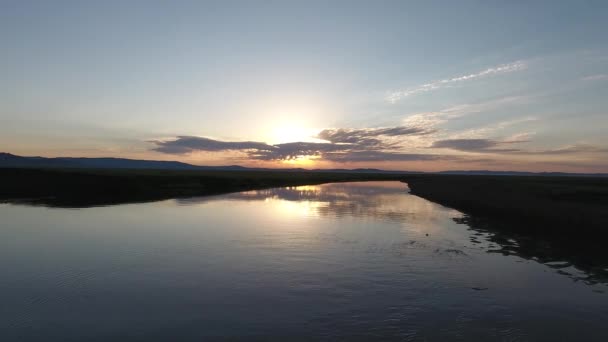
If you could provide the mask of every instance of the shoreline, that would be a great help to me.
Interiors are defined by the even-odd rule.
[[[82,169],[0,169],[0,202],[21,203],[57,207],[69,207],[73,208],[157,201],[166,199],[218,195],[244,191],[257,190],[279,187],[298,186],[340,182],[371,181],[401,181],[401,175],[387,174],[315,172],[217,171],[190,171]]]
[[[327,172],[203,171],[136,170],[84,169],[5,169],[0,169],[0,201],[5,202],[64,207],[86,207],[138,202],[147,202],[182,197],[204,196],[288,186],[314,185],[335,182],[366,181],[400,181],[407,184],[412,194],[428,200],[460,211],[471,216],[513,223],[529,233],[588,233],[595,237],[608,235],[608,178],[581,177],[452,175],[422,174],[340,173]]]

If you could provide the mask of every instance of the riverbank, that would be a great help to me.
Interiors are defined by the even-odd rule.
[[[577,281],[581,280],[590,284],[608,282],[608,269],[606,265],[608,253],[603,241],[608,235],[608,180],[604,178],[570,177],[455,176],[416,176],[408,177],[408,183],[413,194],[439,204],[459,210],[468,215],[458,221],[465,224],[474,231],[490,234],[488,239],[496,244],[497,248],[491,252],[506,255],[513,255],[545,264],[572,278]],[[567,266],[572,266],[584,271],[584,277],[578,277],[560,269]]]
[[[0,169],[0,200],[63,207],[81,207],[152,201],[180,197],[202,196],[277,187],[308,185],[335,182],[385,180],[401,180],[400,175],[386,174],[315,172],[218,171],[187,171],[104,169],[8,169]]]
[[[13,202],[23,202],[52,206],[81,207],[160,200],[170,198],[200,196],[285,186],[311,185],[332,182],[384,180],[395,180],[407,182],[413,194],[476,217],[489,218],[511,223],[512,228],[521,227],[527,231],[568,233],[573,232],[590,234],[595,237],[608,235],[608,178],[578,177],[487,176],[457,175],[310,172],[212,171],[115,170],[70,169],[0,169],[0,199]]]
[[[493,219],[508,223],[513,230],[535,231],[544,233],[553,232],[572,234],[588,233],[594,236],[608,236],[608,178],[576,177],[483,176],[415,175],[406,178],[412,193],[429,200],[461,211],[472,216]]]

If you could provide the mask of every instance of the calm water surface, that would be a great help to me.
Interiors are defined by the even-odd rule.
[[[460,213],[408,194],[406,184],[395,182],[365,182],[282,188],[192,199],[80,209],[66,209],[0,204],[0,341],[112,341],[303,340],[542,341],[573,340],[608,341],[608,288],[605,283],[584,281],[586,274],[566,261],[544,262],[496,252],[502,249],[488,234],[457,223]]]

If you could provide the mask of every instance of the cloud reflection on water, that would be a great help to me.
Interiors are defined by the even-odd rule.
[[[352,217],[367,220],[379,220],[406,225],[408,231],[446,234],[440,222],[448,214],[458,223],[467,225],[473,233],[469,241],[481,248],[487,248],[487,252],[516,256],[543,264],[576,281],[584,281],[589,284],[608,283],[608,263],[603,256],[571,243],[513,233],[502,223],[467,216],[457,211],[409,194],[405,182],[353,182],[277,188],[242,192],[218,196],[175,199],[179,205],[193,205],[202,204],[220,199],[235,201],[272,201],[276,208],[287,211],[303,213],[308,216],[331,217]],[[483,242],[487,247],[480,247]]]
[[[312,209],[311,215],[327,217],[351,217],[398,222],[407,222],[413,225],[428,224],[436,220],[436,211],[440,208],[457,217],[462,216],[458,211],[441,207],[436,204],[408,194],[408,189],[406,183],[382,181],[378,182],[351,182],[277,188],[241,192],[214,197],[183,198],[174,200],[181,205],[194,205],[217,200],[218,198],[241,201],[284,201],[295,202],[303,208]]]

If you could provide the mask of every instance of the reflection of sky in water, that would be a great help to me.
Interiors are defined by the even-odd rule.
[[[497,253],[505,255],[514,255],[540,262],[554,269],[560,274],[589,283],[608,283],[608,269],[602,266],[582,264],[576,260],[576,255],[584,251],[559,248],[541,242],[532,247],[529,239],[524,239],[520,236],[506,233],[499,229],[491,229],[491,224],[470,220],[457,211],[408,194],[408,189],[406,183],[390,181],[375,181],[370,182],[350,182],[277,188],[249,191],[218,196],[178,199],[174,200],[181,205],[193,205],[220,200],[243,201],[263,201],[273,206],[273,215],[290,217],[290,215],[314,217],[319,216],[323,217],[354,218],[361,220],[381,220],[401,224],[404,230],[410,233],[414,232],[428,234],[440,232],[443,237],[455,238],[444,227],[453,225],[450,219],[465,223],[476,232],[468,239],[480,248],[485,248],[490,253]]]
[[[224,199],[243,201],[272,201],[273,205],[277,207],[277,215],[285,211],[313,216],[355,217],[362,219],[381,220],[406,223],[411,226],[424,226],[428,229],[432,229],[432,225],[438,220],[438,212],[460,218],[461,214],[457,211],[442,207],[418,197],[407,195],[408,189],[406,183],[396,182],[379,182],[370,182],[331,183],[326,184],[278,188],[248,191],[209,198],[205,197],[182,199],[175,199],[179,205],[191,205]]]
[[[595,340],[608,338],[604,325],[608,318],[608,297],[604,284],[588,285],[558,273],[555,269],[515,254],[487,253],[500,248],[498,241],[488,241],[489,233],[473,231],[453,220],[459,213],[408,194],[405,184],[396,182],[331,184],[255,191],[217,196],[76,210],[8,205],[0,205],[0,268],[3,272],[0,293],[4,302],[0,310],[0,334],[4,339],[29,341],[113,339],[156,340],[213,340],[217,338],[284,340],[302,336],[317,340],[373,339],[410,340]]]

